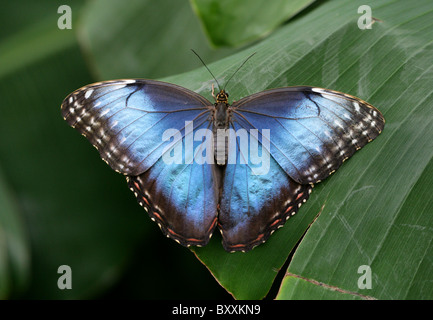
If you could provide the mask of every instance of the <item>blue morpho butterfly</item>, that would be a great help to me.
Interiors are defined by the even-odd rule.
[[[286,87],[268,90],[245,97],[229,105],[227,92],[220,87],[213,104],[197,93],[180,86],[159,81],[140,79],[126,79],[100,82],[83,87],[73,92],[63,101],[61,109],[64,119],[81,133],[96,147],[102,158],[111,168],[125,176],[139,203],[158,224],[165,235],[185,246],[205,246],[216,227],[221,231],[225,251],[247,251],[266,241],[273,232],[284,224],[308,198],[314,184],[324,179],[337,170],[346,159],[380,134],[384,127],[385,120],[380,112],[370,104],[353,96],[331,90],[304,86]]]

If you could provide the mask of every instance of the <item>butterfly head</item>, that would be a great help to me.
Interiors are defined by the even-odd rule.
[[[227,92],[223,89],[215,96],[216,104],[223,103],[228,104],[228,96],[229,96]]]

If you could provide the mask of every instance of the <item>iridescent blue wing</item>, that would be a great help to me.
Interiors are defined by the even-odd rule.
[[[173,141],[162,141],[163,134],[168,128],[181,131],[182,138],[185,134],[185,121],[194,121],[195,126],[207,121],[213,104],[198,94],[185,88],[176,85],[158,81],[139,79],[127,79],[102,82],[89,85],[75,91],[65,98],[61,107],[62,115],[67,122],[85,136],[98,150],[102,159],[108,163],[111,168],[123,174],[137,176],[151,167],[161,156],[163,152]]]
[[[223,238],[223,245],[226,251],[249,251],[254,247],[266,241],[275,230],[283,226],[287,219],[294,215],[303,203],[307,200],[312,189],[311,184],[301,185],[290,178],[272,157],[262,157],[262,161],[253,161],[251,154],[251,146],[254,141],[258,146],[258,154],[264,155],[267,151],[262,145],[261,137],[249,133],[247,142],[248,148],[243,148],[242,137],[237,137],[235,148],[229,150],[236,155],[236,159],[226,165],[224,175],[219,217],[219,228]],[[232,128],[236,131],[242,129],[237,123],[233,123]]]
[[[223,237],[223,244],[227,251],[246,251],[265,241],[274,230],[283,225],[287,218],[296,213],[300,205],[307,200],[313,184],[326,178],[357,150],[378,136],[384,127],[384,118],[378,110],[366,102],[351,96],[330,90],[308,87],[290,87],[270,90],[251,95],[232,104],[231,110],[232,128],[238,131],[243,128],[248,133],[248,149],[243,149],[240,136],[235,149],[229,148],[229,154],[236,154],[236,163],[227,165],[224,175],[219,217],[219,227]],[[268,171],[257,175],[257,161],[251,162],[252,141],[259,145],[259,154],[269,154]],[[269,130],[269,137],[263,134],[264,130]]]
[[[290,177],[300,184],[315,183],[324,179],[340,167],[342,163],[363,146],[378,136],[383,129],[385,121],[381,113],[375,108],[361,99],[342,93],[325,89],[310,87],[288,87],[264,91],[239,100],[233,104],[232,119],[245,129],[270,129],[270,154]]]
[[[207,244],[217,224],[217,209],[220,186],[220,168],[211,163],[196,161],[198,156],[204,152],[209,154],[209,150],[203,151],[203,146],[212,139],[204,136],[201,140],[193,141],[193,148],[195,161],[187,161],[184,154],[177,158],[171,157],[178,161],[170,163],[162,157],[148,170],[138,176],[131,176],[127,178],[129,187],[134,193],[139,203],[149,214],[152,220],[157,223],[165,235],[185,246],[203,246]],[[188,133],[179,144],[185,145],[185,141],[193,133]],[[204,124],[196,129],[207,129],[208,125]],[[173,150],[177,147],[173,145]]]
[[[207,243],[216,224],[218,196],[219,188],[215,178],[218,174],[214,166],[206,163],[200,166],[185,157],[186,151],[181,149],[181,156],[173,156],[169,165],[163,156],[175,151],[175,146],[183,146],[186,140],[193,141],[193,136],[198,129],[208,127],[209,113],[214,106],[203,97],[187,89],[172,84],[149,80],[132,79],[102,82],[86,86],[72,93],[63,101],[61,109],[64,119],[87,138],[98,150],[102,159],[106,161],[113,169],[127,176],[128,184],[135,194],[139,203],[143,205],[152,219],[156,221],[166,235],[185,245],[203,245]],[[187,121],[193,121],[194,128],[187,131]],[[192,146],[196,148],[199,141],[194,141]]]

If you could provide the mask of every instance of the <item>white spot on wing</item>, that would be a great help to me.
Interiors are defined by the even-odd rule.
[[[93,94],[94,90],[93,89],[89,89],[91,90],[86,91],[84,96],[85,98],[86,99],[87,99]]]
[[[360,112],[360,106],[358,102],[356,101],[354,101],[353,104],[355,108],[356,111],[359,112]]]
[[[101,117],[105,116],[109,111],[110,113],[110,109],[108,109],[110,108],[106,109],[100,114],[100,118]]]
[[[118,122],[116,119],[111,125],[111,127],[109,128],[111,128],[115,127],[118,123]]]
[[[345,112],[343,116],[344,116],[346,119],[351,120],[351,118],[350,114],[346,113]]]
[[[335,125],[341,127],[339,128],[344,128],[344,127],[340,121],[338,120],[334,120],[334,123]]]
[[[323,93],[323,89],[319,88],[312,88],[311,90],[314,92],[319,93]]]

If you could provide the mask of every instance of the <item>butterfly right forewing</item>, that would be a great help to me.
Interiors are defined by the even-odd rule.
[[[321,181],[337,170],[341,164],[358,150],[378,136],[383,129],[385,121],[379,110],[362,100],[352,96],[332,90],[310,87],[288,87],[264,91],[244,98],[233,104],[233,121],[248,130],[255,129],[271,129],[270,147],[268,151],[290,177],[301,184],[314,183]]]

